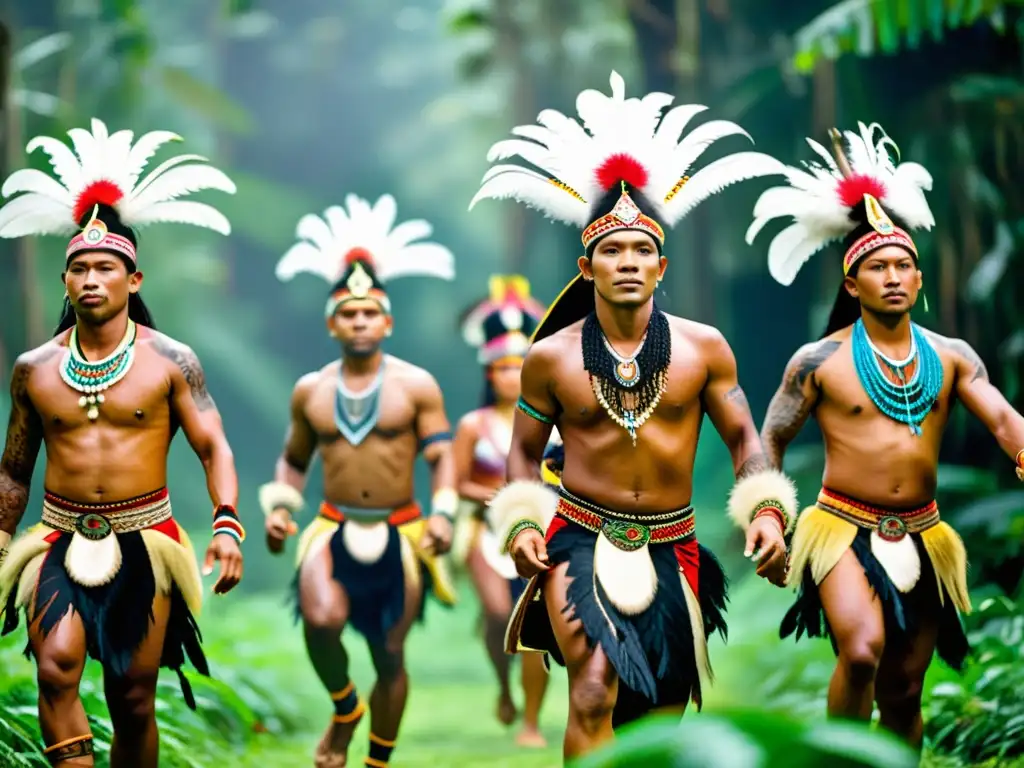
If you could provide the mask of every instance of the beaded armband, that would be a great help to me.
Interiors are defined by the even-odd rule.
[[[741,479],[734,485],[728,500],[728,515],[741,530],[746,531],[753,520],[758,517],[769,515],[779,522],[784,534],[789,533],[794,524],[798,505],[795,484],[783,473],[773,469],[767,469]]]
[[[523,531],[528,529],[532,529],[537,531],[543,535],[544,532],[540,525],[531,519],[523,519],[511,527],[502,547],[502,554],[508,553],[515,538]]]
[[[546,425],[554,425],[554,420],[535,409],[520,396],[517,402],[517,408],[524,413],[534,419]]]
[[[773,499],[769,499],[761,502],[755,506],[752,521],[762,517],[772,517],[779,525],[780,529],[784,532],[789,528],[787,514],[783,510],[782,503]]]
[[[213,529],[213,535],[223,534],[231,536],[239,543],[245,540],[245,531],[237,516],[235,509],[229,505],[220,505],[214,510]]]

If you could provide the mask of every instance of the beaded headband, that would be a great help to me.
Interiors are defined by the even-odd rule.
[[[102,250],[114,252],[130,260],[133,264],[137,264],[136,249],[129,239],[120,235],[109,232],[105,224],[97,218],[94,211],[93,217],[82,231],[71,239],[66,250],[66,260],[70,261],[74,255],[83,252]]]
[[[655,238],[660,245],[664,246],[665,236],[663,228],[653,219],[642,212],[632,199],[625,187],[625,182],[620,182],[622,186],[622,192],[616,204],[610,212],[600,217],[592,223],[583,231],[582,242],[585,250],[598,239],[615,231],[630,230],[637,230],[645,232]]]

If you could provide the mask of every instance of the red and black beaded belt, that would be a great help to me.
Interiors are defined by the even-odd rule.
[[[578,497],[560,487],[560,496],[556,510],[557,514],[592,532],[604,534],[609,541],[618,548],[627,551],[639,549],[649,543],[665,543],[685,540],[695,536],[695,519],[693,507],[689,507],[671,512],[640,516],[624,514],[605,509]]]
[[[347,519],[360,523],[386,522],[392,526],[398,527],[419,519],[422,515],[422,511],[416,500],[395,509],[367,509],[347,508],[341,509],[323,500],[320,506],[319,515],[333,522],[340,523]]]
[[[918,508],[906,510],[896,510],[876,507],[841,495],[827,489],[821,489],[817,499],[817,506],[822,509],[860,527],[876,530],[881,538],[892,541],[898,541],[908,534],[920,533],[941,522],[937,504],[934,500]]]
[[[70,500],[49,492],[44,493],[42,522],[49,527],[68,533],[78,533],[91,540],[101,539],[112,533],[125,533],[147,529],[171,519],[172,513],[168,490],[164,488],[148,494],[123,501],[97,504]]]

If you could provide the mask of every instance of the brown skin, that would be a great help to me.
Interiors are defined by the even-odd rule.
[[[80,395],[61,381],[58,366],[69,341],[70,331],[17,358],[12,377],[12,409],[0,471],[0,530],[13,534],[26,511],[32,477],[40,446],[46,449],[45,488],[60,496],[87,503],[113,502],[139,496],[166,485],[166,456],[178,425],[203,464],[213,505],[237,505],[237,483],[232,454],[198,360],[190,348],[149,328],[139,327],[134,366],[122,380],[107,390],[96,421],[92,423],[78,403]],[[116,733],[111,750],[111,766],[157,766],[158,746],[154,707],[155,688],[169,609],[168,597],[158,594],[153,607],[153,622],[126,678],[105,677],[107,700]],[[80,346],[88,359],[100,359],[111,353],[123,337],[127,326],[127,298],[142,284],[142,273],[129,274],[122,260],[109,254],[90,252],[75,257],[65,276],[66,290],[77,315]],[[77,692],[86,656],[84,628],[76,613],[69,613],[44,640],[37,620],[30,615],[29,639],[38,664],[40,722],[47,745],[90,732]],[[242,555],[235,541],[227,535],[214,536],[205,557],[205,573],[210,573],[215,560],[221,561],[221,574],[213,589],[217,595],[230,591],[242,577]],[[91,757],[65,761],[65,765],[93,765]]]
[[[380,417],[375,430],[357,447],[341,438],[334,421],[336,383],[340,367],[347,387],[356,392],[371,386],[385,358],[379,347],[392,328],[392,321],[373,300],[352,300],[342,305],[328,321],[329,332],[342,343],[342,359],[302,377],[293,388],[291,418],[283,452],[277,463],[274,479],[302,490],[313,454],[319,453],[323,463],[324,497],[339,507],[372,508],[399,508],[414,499],[414,468],[420,439],[450,429],[440,389],[430,373],[389,355],[381,395]],[[300,574],[300,599],[307,649],[316,672],[329,692],[340,691],[348,682],[348,657],[339,639],[350,614],[345,590],[331,577],[333,566],[329,547],[304,562]],[[369,699],[372,732],[383,739],[396,739],[407,696],[408,681],[404,665],[404,642],[415,617],[420,598],[419,589],[407,591],[404,616],[381,647],[370,648],[378,679]],[[432,467],[433,490],[456,486],[449,442],[433,442],[422,453]],[[319,750],[331,764],[341,766],[357,722],[331,726]],[[280,508],[266,519],[267,545],[273,553],[282,552],[286,537],[295,530],[288,511]],[[441,555],[451,546],[451,524],[442,516],[430,516],[422,545]]]
[[[508,360],[489,366],[487,373],[493,387],[497,401],[494,406],[475,410],[464,416],[458,424],[452,446],[458,492],[462,498],[484,505],[504,483],[504,476],[482,474],[474,465],[473,455],[476,444],[487,431],[489,420],[500,419],[511,425],[517,399],[521,391],[520,381],[522,361]],[[490,567],[481,552],[478,540],[470,547],[466,563],[484,611],[486,649],[499,681],[498,719],[505,724],[512,724],[517,714],[509,683],[510,656],[504,650],[504,634],[513,607],[507,580]],[[517,739],[523,746],[544,746],[546,742],[539,730],[539,714],[548,680],[542,657],[537,654],[523,654],[522,659],[522,682],[525,698],[524,726]]]
[[[923,421],[921,437],[912,436],[907,426],[889,419],[876,408],[858,381],[851,352],[852,326],[800,348],[787,365],[780,388],[769,405],[762,431],[763,444],[774,467],[781,467],[785,450],[812,413],[818,422],[825,442],[826,464],[822,484],[836,492],[880,506],[917,506],[934,499],[939,451],[943,433],[957,399],[986,426],[1011,459],[1024,444],[1024,420],[990,382],[983,362],[966,342],[925,331],[943,363],[944,383],[930,415]],[[882,724],[919,748],[922,740],[921,688],[935,645],[939,606],[934,584],[919,583],[910,596],[931,619],[906,646],[887,643],[881,607],[852,552],[847,552],[819,586],[822,603],[839,647],[838,664],[829,689],[829,715],[869,720],[873,702],[878,702]],[[861,301],[863,322],[873,343],[890,358],[905,359],[911,344],[910,312],[923,282],[913,258],[900,247],[888,246],[863,258],[855,277],[845,279],[847,290]]]
[[[523,398],[543,414],[561,413],[557,425],[566,450],[562,481],[567,488],[603,506],[636,515],[656,514],[690,505],[694,461],[701,422],[705,411],[730,451],[737,479],[768,467],[745,396],[738,384],[735,360],[726,340],[712,327],[671,316],[672,354],[666,389],[655,413],[639,431],[635,448],[626,432],[606,415],[593,394],[581,355],[582,320],[533,345],[526,358],[522,378]],[[589,751],[612,738],[611,716],[617,693],[617,677],[600,648],[590,649],[580,621],[566,619],[567,562],[549,571],[544,540],[539,532],[527,530],[516,536],[510,548],[520,574],[527,577],[545,571],[543,592],[558,645],[565,659],[570,683],[570,710],[564,745],[566,760]],[[597,317],[607,338],[620,353],[630,354],[638,347],[653,309],[653,292],[668,263],[647,234],[631,231],[610,234],[598,244],[590,260],[581,257],[579,265],[585,279],[595,284]],[[507,480],[536,480],[551,428],[517,410]],[[770,519],[760,518],[749,527],[746,551],[762,551],[758,572],[780,584],[784,578],[785,546],[780,526]]]

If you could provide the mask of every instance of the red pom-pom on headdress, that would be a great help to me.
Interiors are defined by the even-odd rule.
[[[366,248],[360,247],[354,247],[345,254],[344,261],[346,266],[350,265],[356,261],[361,261],[370,265],[373,266],[374,262],[372,254]]]
[[[597,180],[603,190],[607,191],[622,180],[635,189],[643,189],[648,181],[648,174],[645,168],[631,156],[619,153],[611,156],[601,164],[596,171]]]
[[[879,180],[870,176],[856,174],[845,178],[837,183],[837,193],[843,205],[852,208],[861,202],[866,194],[869,194],[881,203],[886,193],[885,185]]]
[[[94,207],[101,204],[113,207],[124,197],[124,193],[115,183],[105,180],[100,180],[86,186],[79,195],[73,208],[73,218],[77,224]]]

